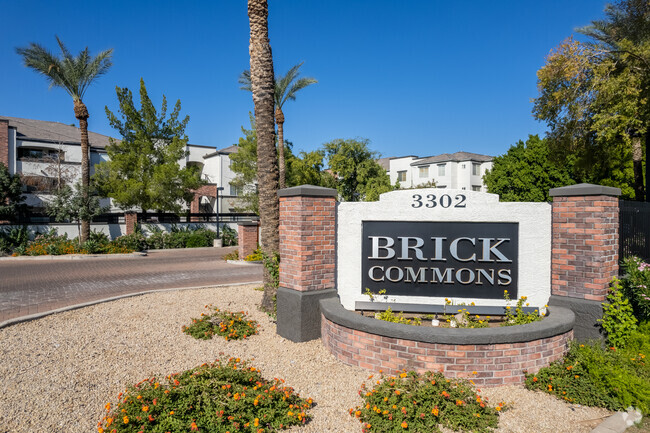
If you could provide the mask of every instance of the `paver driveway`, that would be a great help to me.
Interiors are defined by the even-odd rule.
[[[25,316],[47,312],[61,308],[149,290],[196,287],[224,284],[257,282],[262,280],[262,265],[230,265],[220,258],[237,247],[219,249],[207,248],[151,251],[146,257],[105,258],[86,258],[75,260],[0,260],[0,323]]]

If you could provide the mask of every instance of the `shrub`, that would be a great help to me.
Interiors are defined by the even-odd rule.
[[[213,308],[211,304],[204,307],[213,313],[208,314],[202,313],[200,319],[192,319],[192,323],[189,327],[183,326],[182,330],[187,334],[198,339],[211,339],[214,334],[224,337],[227,340],[245,339],[251,335],[257,334],[257,328],[260,326],[254,320],[246,320],[246,314],[243,312],[235,313],[228,311],[222,311],[217,308]]]
[[[226,225],[221,228],[221,237],[223,246],[232,246],[237,245],[237,231]]]
[[[355,416],[363,425],[362,432],[396,432],[400,431],[441,432],[440,426],[457,431],[487,432],[496,427],[498,423],[498,414],[502,409],[502,403],[495,407],[489,407],[486,399],[477,394],[471,384],[465,380],[447,379],[441,374],[429,371],[421,375],[413,371],[401,373],[398,377],[382,377],[373,389],[368,392],[363,385],[359,393],[364,401],[363,405],[349,411],[350,415]]]
[[[66,234],[59,236],[54,228],[47,233],[43,234],[38,234],[35,238],[25,249],[25,254],[33,256],[44,255],[53,255],[72,254],[80,252],[81,250],[76,240],[69,240]]]
[[[646,354],[650,353],[650,326],[647,322],[629,336],[627,348],[603,348],[599,342],[588,344],[572,343],[569,352],[562,361],[556,362],[534,374],[526,375],[526,388],[547,392],[569,402],[592,406],[604,407],[617,412],[633,405],[646,415],[650,414],[650,366],[647,361]]]
[[[223,260],[227,261],[230,260],[239,260],[239,257],[238,250],[235,250],[223,256]]]
[[[113,241],[117,248],[121,248],[126,249],[133,251],[142,251],[146,249],[147,245],[145,236],[140,232],[136,231],[136,232],[126,235],[121,236],[117,238]]]
[[[633,307],[636,317],[641,321],[650,321],[650,264],[644,262],[640,259],[636,257],[631,257],[623,261],[623,266],[627,274],[623,281],[623,286],[625,295],[630,301]]]
[[[619,279],[614,278],[607,299],[608,302],[603,303],[603,318],[598,320],[606,333],[608,342],[612,346],[620,348],[624,347],[628,339],[637,326],[637,321],[634,315],[633,309],[628,300],[624,297]]]
[[[239,360],[230,358],[226,363],[219,360],[210,365],[205,364],[187,371],[170,375],[159,381],[154,377],[129,387],[124,394],[119,393],[117,405],[106,404],[107,413],[98,424],[98,433],[120,433],[146,431],[178,433],[192,431],[215,433],[234,432],[273,432],[296,425],[304,424],[310,417],[307,411],[312,405],[311,399],[303,399],[289,387],[285,387],[280,379],[269,381],[262,377],[260,371]]]
[[[31,231],[25,226],[8,229],[0,229],[0,252],[13,253],[17,250],[24,250],[27,246],[30,236]]]

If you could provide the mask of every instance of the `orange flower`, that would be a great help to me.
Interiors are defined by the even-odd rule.
[[[110,411],[111,405],[110,401],[109,404],[108,402],[105,406],[105,409],[108,411]]]
[[[190,428],[191,431],[197,431],[198,429],[198,427],[196,423],[194,422],[192,422]]]
[[[142,409],[143,410],[141,411],[146,412],[149,410],[149,406],[144,406],[143,404]]]
[[[537,382],[538,380],[538,378],[536,376],[533,378],[533,382]]]
[[[128,416],[124,416],[123,418],[123,422],[124,424],[128,424],[129,423],[129,419]]]
[[[395,390],[395,394],[398,395],[400,395],[400,391],[399,390]]]
[[[256,418],[254,420],[254,425],[255,427],[259,426],[259,420],[260,419]]]
[[[499,406],[498,406],[494,409],[498,412],[501,411],[501,407]]]
[[[438,408],[436,405],[431,411],[431,412],[434,416],[438,416],[439,412]]]
[[[408,425],[406,421],[404,421],[401,424],[400,423],[401,427],[405,429],[408,428]]]

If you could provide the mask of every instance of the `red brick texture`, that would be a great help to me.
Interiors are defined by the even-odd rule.
[[[137,213],[135,212],[126,212],[125,215],[126,234],[128,235],[133,233],[135,232],[135,228],[137,224]]]
[[[395,375],[404,369],[422,372],[431,370],[440,371],[448,378],[470,378],[476,385],[489,387],[524,383],[524,372],[535,373],[541,368],[563,357],[567,350],[568,343],[573,337],[573,330],[556,336],[527,342],[499,344],[473,345],[456,345],[422,342],[392,338],[352,329],[336,324],[322,316],[321,325],[321,334],[322,342],[336,358],[346,364],[377,372],[381,370],[384,374]]]
[[[256,249],[258,245],[259,235],[259,224],[238,224],[238,243],[239,247],[238,252],[240,260],[242,260],[247,256],[253,253]]]
[[[551,286],[553,295],[596,301],[605,301],[609,284],[613,277],[618,275],[618,237],[619,215],[618,197],[603,195],[579,196],[555,197],[552,206],[552,277]]]
[[[280,286],[299,291],[305,291],[330,289],[335,287],[335,255],[336,235],[335,231],[336,211],[336,199],[332,197],[292,196],[288,197],[280,197],[280,223],[279,227],[280,245]]]
[[[190,205],[190,213],[200,213],[200,198],[203,196],[209,197],[216,198],[217,194],[217,184],[210,184],[208,185],[204,185],[194,191],[194,197]],[[190,217],[190,220],[194,222],[200,219],[197,217]]]
[[[2,163],[9,168],[9,148],[8,141],[9,133],[8,129],[9,127],[9,123],[7,119],[0,119],[0,163]]]

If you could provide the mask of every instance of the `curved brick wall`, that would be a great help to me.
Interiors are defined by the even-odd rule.
[[[524,371],[535,372],[563,356],[573,335],[574,315],[570,310],[558,307],[552,309],[549,316],[543,321],[515,327],[479,329],[443,329],[394,324],[360,316],[344,309],[336,298],[321,300],[321,335],[323,343],[335,357],[344,363],[377,372],[381,370],[386,374],[398,374],[402,369],[421,371],[431,370],[442,371],[445,376],[470,378],[478,386],[495,386],[523,383]]]

